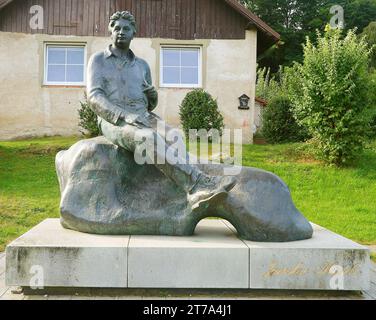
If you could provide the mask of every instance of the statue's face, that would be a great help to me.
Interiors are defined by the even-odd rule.
[[[134,36],[134,29],[130,22],[130,21],[122,19],[116,21],[112,29],[112,35],[111,37],[114,45],[118,48],[125,48],[129,47],[131,41],[133,40]]]

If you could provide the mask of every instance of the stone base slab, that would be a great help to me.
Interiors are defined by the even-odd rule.
[[[370,262],[368,249],[354,242],[318,226],[314,225],[314,234],[312,239],[286,243],[263,243],[244,241],[237,238],[235,229],[225,220],[201,220],[193,237],[139,236],[108,236],[87,234],[65,229],[60,224],[59,219],[47,219],[13,242],[6,248],[6,282],[8,286],[30,287],[31,286],[79,288],[143,288],[252,289],[323,290],[367,290],[369,286],[369,276]]]

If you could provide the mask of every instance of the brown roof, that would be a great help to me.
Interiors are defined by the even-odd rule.
[[[14,0],[0,0],[0,9],[4,7],[8,4]]]
[[[238,2],[238,0],[224,0],[227,4],[244,17],[248,20],[250,24],[254,25],[258,30],[265,34],[265,36],[269,39],[268,43],[277,43],[280,39],[280,35],[262,20],[253,13]],[[0,0],[0,10],[7,5],[14,0]]]
[[[255,101],[259,103],[261,105],[265,107],[267,105],[267,101],[261,98],[257,97],[255,97]]]
[[[256,28],[267,34],[270,37],[277,43],[280,39],[280,34],[278,33],[257,16],[238,2],[237,0],[223,0],[239,13],[243,16],[249,20],[249,22],[256,26]]]

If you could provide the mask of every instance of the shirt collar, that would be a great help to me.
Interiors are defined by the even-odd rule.
[[[112,50],[112,44],[111,44],[105,49],[104,54],[105,58],[108,58],[112,56],[117,57],[115,53]],[[135,55],[131,49],[129,49],[130,64],[131,63],[132,65],[135,61]]]

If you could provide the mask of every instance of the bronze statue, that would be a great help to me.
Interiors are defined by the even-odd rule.
[[[166,157],[164,164],[156,166],[160,171],[187,192],[188,199],[193,207],[198,205],[198,202],[206,202],[217,201],[233,188],[236,182],[235,177],[210,176],[201,171],[196,165],[190,164],[187,158],[177,159],[169,159],[170,153],[166,152],[172,143],[167,140],[157,129],[157,124],[163,120],[152,112],[156,107],[158,102],[158,94],[152,83],[150,69],[147,62],[135,56],[130,47],[131,42],[136,34],[136,24],[133,15],[126,11],[115,13],[110,20],[109,29],[112,35],[112,44],[103,52],[95,54],[90,60],[88,68],[88,83],[87,88],[89,101],[94,111],[99,116],[99,124],[105,137],[114,144],[134,153],[138,143],[144,142],[135,139],[138,130],[151,129],[144,133],[163,148],[154,147],[155,159]],[[158,125],[166,127],[166,133],[173,128],[164,123]]]
[[[186,149],[181,136],[177,145],[165,137],[174,130],[153,112],[158,103],[158,94],[153,86],[149,66],[145,61],[135,56],[129,47],[136,31],[135,18],[128,12],[117,12],[110,19],[109,29],[112,35],[112,44],[104,51],[95,54],[91,57],[88,68],[88,97],[93,110],[97,115],[104,136],[78,142],[68,150],[60,152],[56,158],[56,166],[61,192],[61,222],[64,227],[78,231],[98,234],[151,235],[164,235],[187,236],[192,235],[198,222],[207,217],[218,217],[228,220],[236,229],[240,237],[249,240],[275,242],[293,241],[311,238],[313,230],[312,226],[296,208],[292,201],[288,187],[282,180],[273,174],[259,169],[242,167],[237,177],[224,176],[225,164],[192,164],[190,154],[175,157],[175,151]],[[142,140],[138,139],[140,134],[152,141],[151,163],[141,165],[134,160]],[[161,124],[166,128],[165,133],[158,130]],[[175,148],[172,154],[165,151]],[[164,163],[157,160],[161,158],[166,158]]]

